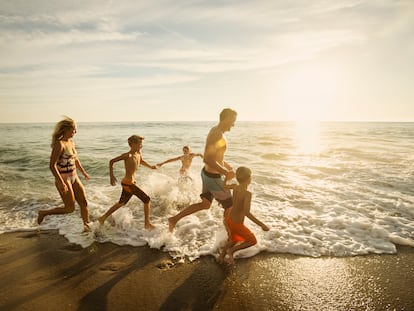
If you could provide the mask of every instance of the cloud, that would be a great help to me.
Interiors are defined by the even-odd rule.
[[[348,60],[347,65],[359,59],[361,50],[366,55],[376,55],[378,59],[392,59],[400,39],[407,49],[406,55],[414,49],[412,37],[409,30],[413,28],[413,5],[409,0],[396,2],[391,0],[373,1],[362,0],[334,1],[303,0],[285,1],[168,1],[103,1],[99,0],[81,1],[14,0],[0,3],[0,78],[3,104],[18,99],[20,90],[26,90],[22,96],[28,101],[37,97],[40,93],[47,97],[50,91],[50,100],[70,94],[79,94],[91,101],[97,101],[107,98],[135,97],[146,92],[148,87],[154,96],[166,89],[173,89],[196,94],[194,86],[213,90],[222,81],[231,81],[234,89],[228,91],[239,92],[238,82],[248,84],[252,93],[260,91],[254,87],[273,82],[253,81],[265,71],[267,78],[281,79],[277,72],[288,66],[330,57],[339,61]],[[223,90],[222,97],[232,98],[239,95],[228,94]]]
[[[51,93],[47,97],[56,98],[66,93],[99,98],[96,92],[102,92],[109,96],[110,91],[131,93],[150,87],[163,87],[198,81],[211,74],[257,71],[265,70],[285,64],[310,59],[319,53],[339,46],[353,44],[363,41],[363,36],[350,29],[319,29],[311,20],[307,31],[298,27],[311,16],[324,14],[344,8],[338,5],[322,12],[317,5],[308,10],[299,2],[294,5],[265,1],[250,3],[193,2],[179,3],[173,1],[136,3],[125,1],[116,2],[82,1],[49,6],[48,2],[38,1],[32,7],[20,1],[9,9],[2,7],[0,18],[0,80],[4,81],[2,89],[13,98],[17,98],[22,89],[26,92],[20,96],[29,98],[33,92],[44,94]]]

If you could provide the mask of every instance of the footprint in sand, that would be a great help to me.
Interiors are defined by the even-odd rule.
[[[102,271],[115,272],[120,270],[126,265],[122,262],[113,262],[100,266],[99,270],[100,269]]]
[[[12,249],[11,247],[0,246],[0,254],[5,253]]]
[[[175,264],[172,260],[166,259],[167,260],[162,260],[159,264],[155,265],[161,270],[167,270],[175,266]]]
[[[63,250],[77,252],[82,250],[83,249],[80,245],[74,244],[68,244],[64,246],[59,249]]]

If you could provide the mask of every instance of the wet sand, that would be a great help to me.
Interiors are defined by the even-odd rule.
[[[42,231],[41,233],[31,232],[8,233],[0,235],[0,310],[89,310],[235,310],[250,310],[254,311],[285,310],[414,310],[414,248],[400,247],[396,255],[374,255],[340,258],[312,258],[285,254],[263,253],[251,258],[237,259],[234,268],[218,265],[211,255],[188,263],[175,263],[167,253],[147,247],[118,246],[110,243],[100,244],[96,243],[85,249],[70,243],[54,231]]]

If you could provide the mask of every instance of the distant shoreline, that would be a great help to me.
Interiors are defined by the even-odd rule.
[[[279,123],[284,124],[305,123],[309,122],[314,123],[319,123],[324,124],[335,123],[364,124],[362,123],[375,124],[407,124],[414,123],[414,121],[378,121],[374,120],[368,121],[355,120],[329,121],[308,121],[280,120],[237,120],[238,124],[249,123]],[[175,123],[173,124],[182,123],[217,123],[217,120],[196,120],[198,121],[190,120],[185,121],[183,120],[167,120],[161,121],[151,120],[142,121],[138,120],[136,121],[77,121],[77,124],[120,124],[143,123]],[[12,122],[0,122],[0,125],[24,125],[49,124],[54,125],[57,120],[52,121],[40,121],[36,122],[32,121]]]

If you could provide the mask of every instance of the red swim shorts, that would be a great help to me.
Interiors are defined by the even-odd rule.
[[[230,239],[234,242],[249,242],[253,245],[257,243],[257,241],[255,235],[242,223],[237,223],[233,222],[231,218],[227,217],[225,220],[231,235]]]

